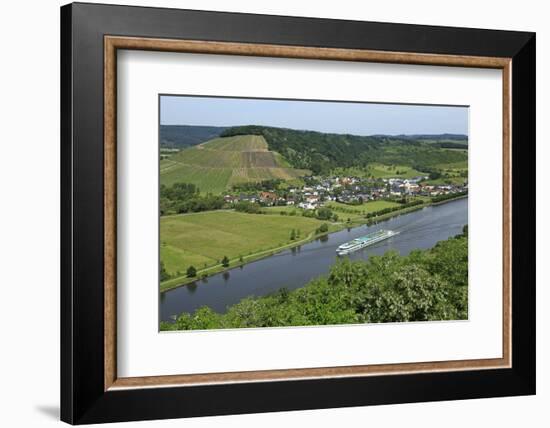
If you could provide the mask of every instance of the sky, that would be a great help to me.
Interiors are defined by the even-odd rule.
[[[468,107],[460,106],[438,106],[316,101],[207,97],[162,95],[160,102],[160,124],[167,125],[238,126],[243,125],[260,125],[313,131],[362,135],[385,134],[389,135],[406,134],[439,134],[443,133],[468,134]]]

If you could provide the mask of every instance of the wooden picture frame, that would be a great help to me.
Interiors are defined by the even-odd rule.
[[[74,4],[61,8],[62,96],[62,298],[61,305],[62,353],[62,420],[72,423],[87,423],[239,413],[527,394],[535,392],[534,169],[535,125],[535,35],[528,33],[344,21],[117,6]],[[239,372],[208,374],[118,378],[116,365],[116,49],[234,55],[451,66],[501,69],[503,74],[503,324],[503,358],[491,359]]]

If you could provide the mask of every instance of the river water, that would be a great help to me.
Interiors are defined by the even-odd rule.
[[[398,216],[370,226],[362,226],[330,234],[326,237],[301,246],[217,275],[160,294],[160,320],[167,321],[172,320],[174,315],[183,312],[192,312],[205,304],[218,312],[225,312],[227,307],[248,296],[263,296],[284,287],[290,290],[301,287],[313,279],[327,273],[332,265],[337,261],[336,248],[340,245],[353,239],[381,229],[388,229],[401,232],[398,235],[348,255],[351,260],[366,260],[371,255],[380,255],[391,249],[397,250],[404,256],[414,249],[425,249],[433,247],[437,242],[461,233],[463,227],[468,221],[468,199],[464,198],[435,206],[426,207],[420,210]]]

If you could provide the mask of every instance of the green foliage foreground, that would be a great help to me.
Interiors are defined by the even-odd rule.
[[[161,322],[161,330],[181,330],[297,326],[417,321],[467,319],[468,271],[468,247],[467,228],[465,233],[438,243],[434,248],[427,250],[416,250],[403,257],[391,250],[382,256],[372,256],[366,261],[351,262],[346,257],[332,267],[328,276],[318,278],[301,288],[291,291],[283,288],[276,293],[263,297],[249,297],[230,307],[225,314],[220,314],[205,306],[199,309],[194,314],[182,313],[174,323]]]

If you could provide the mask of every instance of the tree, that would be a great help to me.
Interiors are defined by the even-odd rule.
[[[241,201],[236,204],[235,205],[235,210],[241,212],[243,212],[251,214],[261,214],[262,212],[261,206],[259,204],[253,203],[246,201]]]
[[[296,233],[295,229],[292,229],[290,235],[290,240],[295,240],[296,238]]]
[[[163,185],[160,188],[160,209],[161,215],[176,213],[182,213],[221,209],[225,203],[224,199],[219,195],[208,194],[202,197],[198,189],[194,184],[180,183],[176,183],[170,187]]]
[[[284,303],[288,301],[290,293],[288,289],[289,288],[283,287],[278,290],[278,297],[280,301],[280,303]]]
[[[170,278],[170,276],[167,272],[165,268],[164,264],[161,260],[160,265],[160,281],[164,281]]]
[[[195,329],[208,329],[215,328],[220,325],[220,320],[221,316],[213,311],[212,309],[206,306],[204,306],[194,311],[196,312],[192,315],[184,313],[180,315],[177,319],[175,323],[178,330]]]
[[[227,256],[224,256],[222,260],[222,266],[224,267],[228,267],[229,265],[229,260]]]
[[[323,220],[329,220],[332,216],[332,212],[329,208],[323,207],[322,207],[318,209],[316,215],[318,219]]]
[[[186,272],[187,276],[187,277],[192,278],[190,277],[195,277],[197,275],[197,271],[195,267],[193,266],[189,266]]]
[[[320,233],[324,233],[328,232],[328,225],[325,223],[324,223],[318,228],[320,229],[318,229]]]
[[[431,274],[421,266],[422,260],[426,257],[427,253],[416,252],[412,258],[400,258],[398,253],[391,251],[382,256],[372,256],[367,264],[347,261],[338,264],[332,269],[327,283],[334,289],[338,289],[340,294],[349,299],[359,322],[396,322],[453,319],[458,319],[457,307],[449,293],[449,284],[440,277]]]

